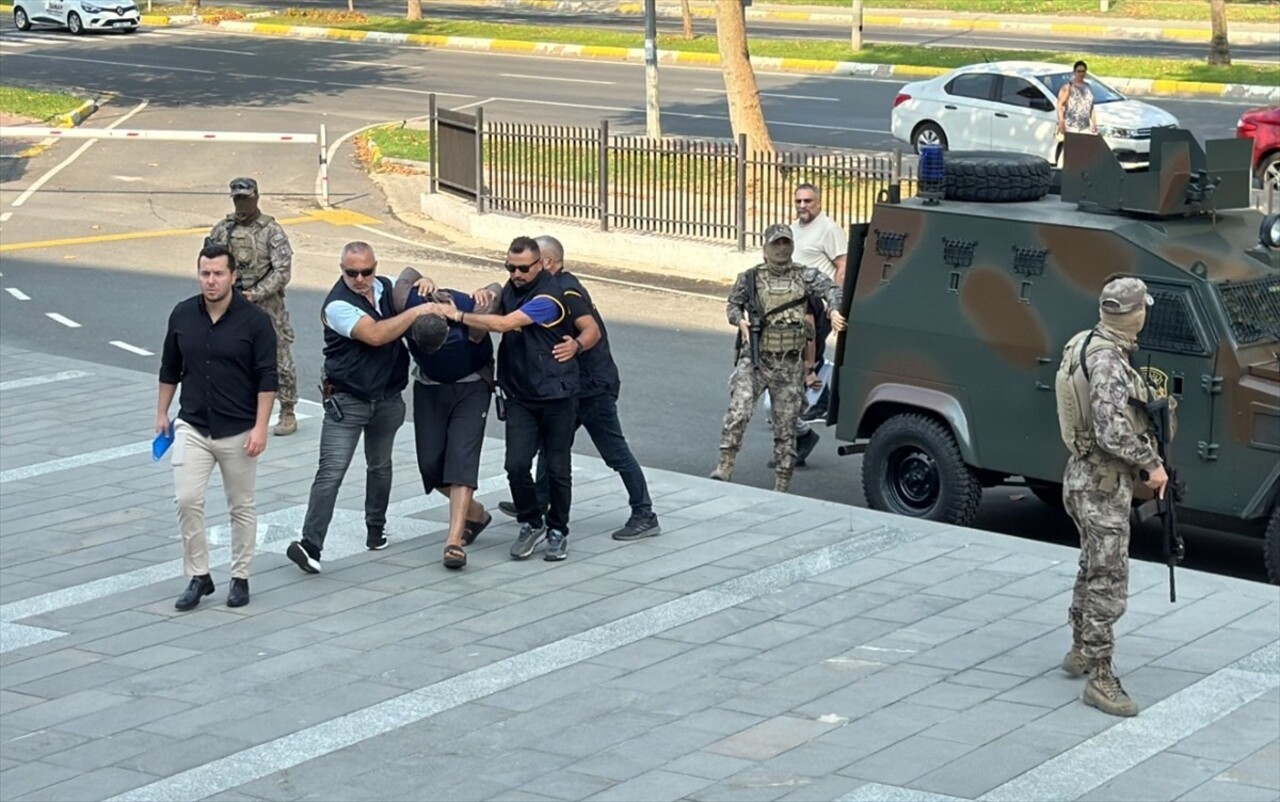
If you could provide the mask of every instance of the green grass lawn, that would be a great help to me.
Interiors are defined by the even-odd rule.
[[[0,86],[0,111],[8,112],[43,121],[47,121],[54,116],[72,111],[84,103],[83,99],[68,95],[35,91],[15,86]]]
[[[1273,85],[1277,82],[1276,69],[1239,64],[1224,68],[1210,67],[1201,61],[1096,56],[1088,51],[1088,42],[1082,39],[1080,51],[1000,50],[952,47],[927,47],[873,43],[855,54],[841,41],[779,40],[757,40],[751,43],[752,55],[950,68],[983,61],[992,57],[1070,63],[1079,58],[1087,58],[1092,72],[1104,76]],[[430,19],[412,22],[398,18],[372,16],[362,21],[334,22],[333,27],[391,32],[637,48],[643,47],[643,35],[581,28],[513,25]],[[676,35],[659,37],[659,48],[689,52],[716,53],[717,48],[714,36],[700,36],[688,41]],[[270,20],[274,24],[312,24],[286,15]]]
[[[1209,3],[1183,0],[1112,0],[1108,12],[1101,12],[1099,0],[868,0],[867,6],[877,9],[932,9],[962,12],[1002,14],[1114,17],[1187,21],[1209,21]],[[1280,24],[1280,3],[1266,0],[1229,0],[1226,5],[1228,21]],[[850,8],[849,0],[766,0],[781,5],[811,5]]]
[[[430,158],[429,136],[427,130],[402,128],[398,124],[371,129],[361,135],[377,146],[383,157],[429,162]]]

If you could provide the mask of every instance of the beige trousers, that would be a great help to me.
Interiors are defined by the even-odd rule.
[[[191,577],[210,573],[204,511],[205,496],[209,479],[215,465],[220,468],[231,521],[232,547],[231,577],[248,579],[251,560],[256,546],[257,518],[254,500],[257,459],[247,456],[244,448],[249,432],[218,439],[206,437],[180,418],[175,425],[175,437],[171,452],[177,505],[177,514],[184,547],[184,573]]]

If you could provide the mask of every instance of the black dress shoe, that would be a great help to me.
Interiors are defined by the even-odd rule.
[[[247,605],[250,599],[248,580],[244,578],[232,578],[231,583],[231,587],[227,599],[227,607],[239,607]]]
[[[191,579],[187,588],[179,597],[175,603],[175,610],[186,611],[195,608],[200,602],[202,597],[214,593],[215,587],[209,574],[196,576]]]

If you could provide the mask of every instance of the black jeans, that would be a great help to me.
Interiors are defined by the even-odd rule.
[[[535,455],[541,450],[546,462],[549,510],[546,519],[547,526],[567,534],[572,493],[571,450],[577,419],[577,398],[546,401],[532,401],[509,398],[506,405],[506,448],[505,465],[513,503],[517,509],[517,520],[539,527],[542,517],[532,472]]]
[[[622,430],[617,408],[617,396],[610,393],[601,393],[578,398],[578,425],[586,429],[601,457],[608,467],[618,473],[628,494],[628,501],[634,517],[649,518],[652,514],[652,504],[643,470],[628,445]],[[548,505],[549,493],[544,459],[539,455],[536,480],[538,503],[543,506]]]
[[[392,484],[392,454],[395,435],[405,419],[406,407],[401,395],[397,394],[376,402],[365,402],[343,392],[335,395],[344,417],[337,422],[327,410],[323,421],[319,450],[319,465],[311,489],[301,535],[318,550],[322,548],[333,515],[337,495],[360,439],[363,434],[366,463],[365,519],[367,528],[381,531],[385,527],[387,510]]]

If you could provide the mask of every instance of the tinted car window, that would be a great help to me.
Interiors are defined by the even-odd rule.
[[[949,94],[955,96],[988,100],[992,97],[994,86],[997,76],[989,74],[965,74],[956,77],[946,84],[945,91]]]
[[[1095,104],[1114,102],[1125,100],[1124,96],[1089,75],[1085,80],[1092,91]],[[1039,76],[1039,80],[1049,89],[1053,97],[1057,97],[1062,87],[1071,80],[1072,74],[1067,72]]]
[[[1041,88],[1024,79],[1006,76],[1002,80],[999,102],[1023,108],[1033,108],[1038,104],[1042,106],[1049,101]]]

